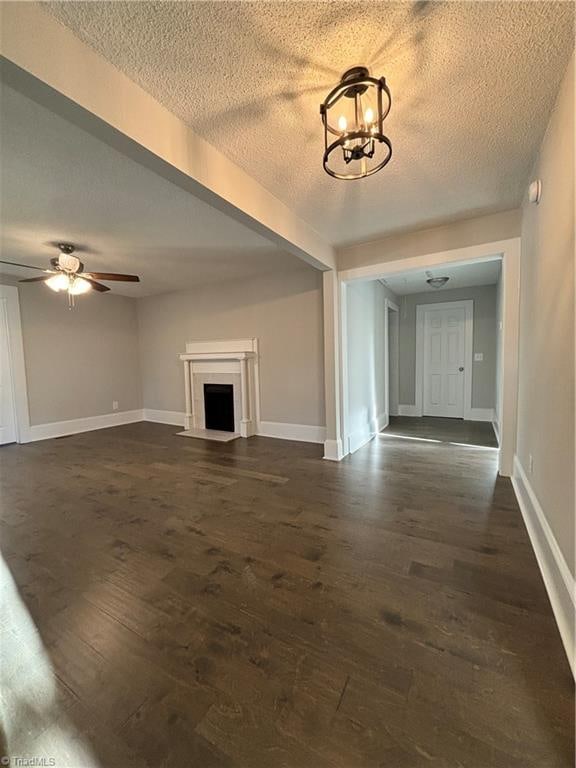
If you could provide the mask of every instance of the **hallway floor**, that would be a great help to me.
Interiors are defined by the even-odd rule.
[[[175,427],[143,423],[1,449],[2,545],[5,562],[0,675],[5,749],[14,755],[56,758],[56,765],[89,768],[211,768],[431,768],[567,768],[573,765],[573,681],[539,572],[509,480],[496,477],[496,451],[392,438],[376,439],[340,464],[321,460],[321,446],[261,438],[218,443],[175,437]]]
[[[460,419],[432,417],[411,417],[391,416],[389,425],[381,434],[387,436],[392,435],[408,438],[419,438],[434,441],[498,448],[498,444],[491,424],[487,422],[467,421]]]

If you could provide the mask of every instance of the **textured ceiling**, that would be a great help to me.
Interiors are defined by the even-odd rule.
[[[66,2],[43,5],[83,39],[310,222],[329,241],[339,244],[368,239],[396,230],[518,205],[573,45],[573,3],[519,2],[347,2]],[[375,177],[353,183],[331,180],[321,168],[322,134],[318,109],[320,101],[347,67],[358,64],[368,64],[375,75],[385,75],[393,93],[393,107],[386,127],[395,151],[390,165]]]
[[[87,268],[96,271],[136,272],[141,278],[141,284],[110,284],[114,292],[132,296],[141,296],[294,268],[307,268],[295,257],[281,251],[266,239],[114,150],[107,145],[11,88],[3,86],[0,113],[0,180],[2,228],[0,246],[3,259],[44,267],[57,252],[47,244],[53,241],[67,241],[84,246],[88,251],[81,256]],[[21,270],[0,265],[1,272],[27,277],[36,275],[30,270]],[[41,290],[40,286],[32,284],[26,290]]]
[[[382,281],[398,296],[423,292],[438,292],[448,290],[475,286],[492,285],[497,283],[500,275],[501,263],[499,259],[463,265],[441,267],[430,270],[430,274],[434,277],[448,276],[449,280],[443,288],[437,289],[430,286],[425,282],[430,275],[425,271],[414,271],[389,277]]]

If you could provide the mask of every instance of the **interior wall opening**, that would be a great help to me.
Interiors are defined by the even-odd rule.
[[[345,315],[346,346],[345,426],[347,450],[353,453],[376,435],[441,443],[446,442],[497,450],[502,410],[503,298],[502,259],[495,257],[453,265],[409,270],[378,279],[350,282],[346,288]]]

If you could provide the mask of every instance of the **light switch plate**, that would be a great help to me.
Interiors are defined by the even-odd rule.
[[[483,353],[479,352],[480,353],[474,353],[474,362],[483,361]]]

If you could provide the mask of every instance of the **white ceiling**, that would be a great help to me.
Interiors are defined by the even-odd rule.
[[[474,263],[465,265],[436,268],[429,270],[408,272],[386,278],[382,282],[387,285],[397,296],[427,292],[439,293],[443,291],[468,287],[497,284],[501,269],[501,261],[497,259],[490,261]],[[448,276],[450,280],[441,288],[432,288],[426,281],[430,275],[434,277]]]
[[[0,179],[2,204],[1,259],[45,267],[57,251],[48,244],[54,241],[67,241],[87,248],[80,256],[88,270],[137,273],[141,278],[141,284],[109,283],[115,292],[131,296],[142,296],[293,268],[308,268],[294,256],[284,253],[268,240],[121,154],[102,142],[9,87],[3,86],[0,116]],[[1,273],[23,277],[36,276],[36,271],[8,267],[0,264]],[[32,284],[26,290],[41,290],[40,286]]]
[[[56,17],[296,211],[330,241],[339,244],[368,239],[396,230],[518,206],[573,45],[573,3],[569,2],[293,2],[218,2],[68,2],[43,4]],[[346,68],[358,64],[368,64],[375,75],[385,75],[392,90],[393,106],[387,125],[394,152],[390,165],[372,178],[354,182],[334,181],[321,170],[322,134],[318,108],[321,100]]]

